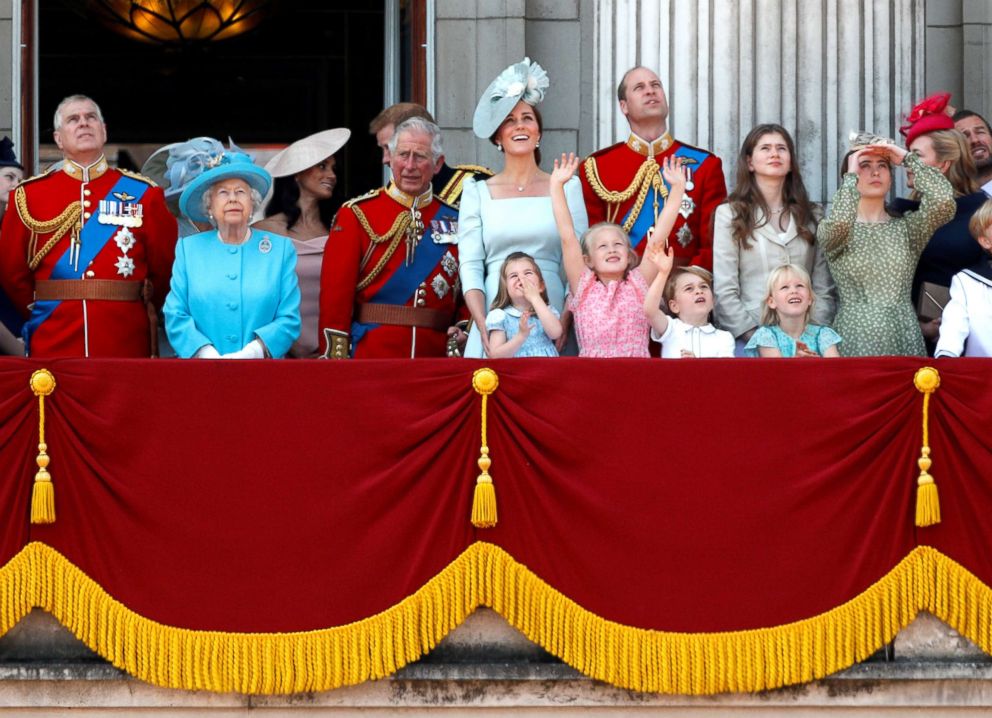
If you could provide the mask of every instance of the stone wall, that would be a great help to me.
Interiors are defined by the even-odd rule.
[[[14,75],[14,54],[16,50],[13,39],[13,3],[21,0],[0,0],[0,138],[4,135],[12,136],[14,104],[13,99]],[[12,138],[16,144],[18,138]]]

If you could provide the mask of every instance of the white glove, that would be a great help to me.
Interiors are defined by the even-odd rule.
[[[198,349],[193,358],[206,359],[216,359],[221,358],[220,354],[212,344],[207,344]]]
[[[222,355],[221,358],[230,359],[260,359],[264,358],[264,349],[262,344],[257,338],[246,344],[241,350]]]

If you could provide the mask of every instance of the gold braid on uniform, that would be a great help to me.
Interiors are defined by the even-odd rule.
[[[361,279],[357,285],[357,290],[361,291],[374,281],[394,254],[411,221],[411,214],[407,211],[401,212],[396,218],[390,229],[384,234],[380,236],[374,232],[366,216],[357,206],[351,204],[350,208],[361,226],[368,236],[371,242],[360,264],[360,270],[364,269],[368,262],[375,247],[384,242],[390,241],[390,245],[386,249],[382,257],[365,277]]]
[[[65,236],[66,232],[71,232],[71,241],[76,241],[80,230],[79,221],[82,215],[82,205],[79,201],[71,203],[56,217],[50,220],[43,221],[35,219],[28,210],[26,196],[22,185],[15,190],[14,200],[19,216],[26,227],[30,230],[31,234],[27,257],[29,269],[35,270],[44,258],[61,239]],[[37,235],[52,233],[52,237],[48,241],[40,250],[36,252]]]
[[[654,158],[650,157],[644,161],[631,182],[623,191],[613,191],[606,189],[598,173],[595,158],[590,157],[586,163],[586,177],[594,193],[608,205],[607,221],[615,223],[620,204],[628,200],[637,192],[637,197],[631,211],[622,226],[625,232],[629,233],[641,210],[649,190],[653,185],[662,198],[667,198],[668,191],[660,177],[659,166]]]

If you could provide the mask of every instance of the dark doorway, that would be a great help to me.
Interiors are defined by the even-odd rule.
[[[138,165],[146,149],[204,134],[245,147],[284,144],[325,128],[350,127],[353,136],[338,158],[341,171],[336,199],[343,200],[381,184],[381,168],[374,139],[367,134],[367,124],[383,107],[384,3],[365,0],[280,0],[269,3],[269,13],[258,27],[237,38],[180,48],[148,44],[123,37],[99,22],[83,0],[39,0],[39,88],[40,140],[51,142],[51,115],[60,98],[75,93],[89,94],[102,106],[112,144],[129,145]]]

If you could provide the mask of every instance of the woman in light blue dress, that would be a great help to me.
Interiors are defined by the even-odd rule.
[[[563,309],[565,289],[561,266],[561,244],[551,208],[549,175],[539,168],[542,119],[535,106],[543,97],[548,84],[547,75],[541,67],[525,58],[523,62],[509,66],[484,92],[475,111],[473,128],[476,135],[490,140],[505,157],[504,168],[486,181],[465,179],[460,203],[459,238],[460,278],[465,299],[472,315],[473,324],[464,356],[482,357],[487,344],[485,319],[498,290],[500,269],[506,256],[513,252],[525,252],[534,258],[543,273],[551,305],[560,313]],[[566,186],[566,196],[578,236],[588,228],[588,220],[578,178],[573,178]]]

